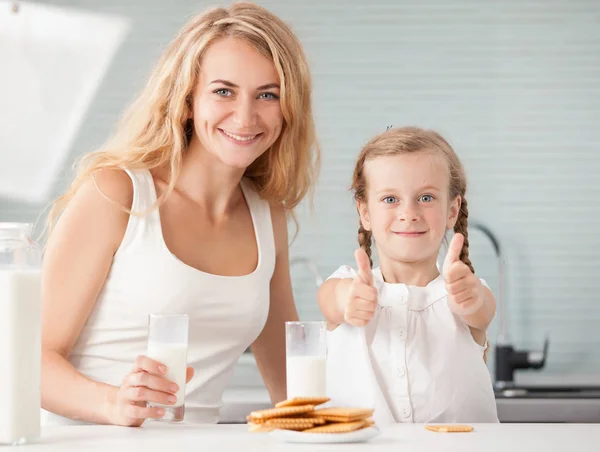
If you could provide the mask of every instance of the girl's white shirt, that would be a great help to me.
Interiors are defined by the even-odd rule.
[[[374,421],[381,426],[399,422],[434,423],[481,423],[498,422],[495,399],[490,375],[483,358],[485,347],[475,342],[467,325],[449,309],[445,284],[441,274],[425,287],[385,283],[380,268],[371,270],[378,293],[378,305],[373,317],[365,327],[354,327],[345,323],[328,333],[327,390],[332,406],[374,407]],[[354,278],[357,272],[349,266],[342,266],[328,278]]]

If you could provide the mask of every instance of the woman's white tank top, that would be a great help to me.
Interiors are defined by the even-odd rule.
[[[237,359],[262,331],[269,311],[270,283],[275,264],[275,244],[269,203],[259,197],[248,180],[242,180],[241,187],[251,214],[259,254],[257,267],[252,273],[242,276],[223,276],[205,273],[187,265],[174,256],[167,247],[163,237],[159,210],[155,209],[143,216],[130,216],[122,243],[116,253],[104,286],[86,323],[68,359],[75,369],[93,380],[119,386],[126,374],[130,372],[137,356],[146,354],[148,315],[152,313],[187,313],[190,321],[188,356],[188,365],[194,368],[195,376],[186,386],[185,404],[186,408],[185,421],[196,423],[214,423],[218,421],[222,395],[232,374]],[[140,212],[150,208],[156,201],[157,195],[151,172],[144,171],[127,171],[133,182],[133,212]],[[44,411],[45,424],[60,424],[77,422]]]

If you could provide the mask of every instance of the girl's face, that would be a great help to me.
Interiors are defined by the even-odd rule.
[[[409,263],[429,261],[435,263],[446,230],[454,227],[460,207],[460,197],[449,200],[449,171],[447,162],[443,157],[427,151],[393,156],[381,156],[365,162],[364,172],[367,183],[367,202],[358,204],[362,224],[364,228],[371,231],[375,240],[380,261],[387,259]]]
[[[279,101],[280,89],[280,81],[273,62],[243,40],[232,38],[224,38],[211,44],[202,59],[199,81],[194,93],[193,109],[194,135],[193,140],[199,140],[202,149],[212,154],[227,166],[239,169],[246,168],[272,146],[279,136],[283,127],[283,116]]]

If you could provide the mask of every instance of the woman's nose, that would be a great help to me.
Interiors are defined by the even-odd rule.
[[[233,118],[235,124],[241,129],[249,129],[256,125],[256,113],[254,104],[253,99],[250,99],[242,97],[238,101],[235,106]]]

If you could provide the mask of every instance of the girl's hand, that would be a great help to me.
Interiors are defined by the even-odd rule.
[[[366,325],[372,318],[377,308],[378,294],[373,281],[372,271],[370,267],[369,259],[365,251],[361,248],[356,250],[355,255],[358,271],[357,275],[352,281],[345,295],[339,294],[345,299],[344,320],[351,325],[361,327]]]
[[[462,316],[470,315],[476,312],[482,307],[484,299],[482,291],[483,286],[480,280],[471,270],[467,265],[460,260],[460,255],[464,241],[464,236],[458,232],[452,239],[443,267],[443,276],[445,281],[448,294],[448,304],[451,311],[456,314]]]

